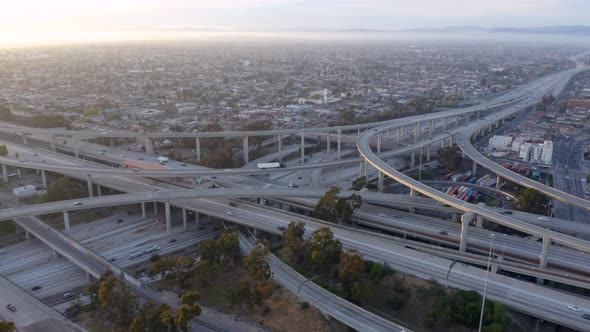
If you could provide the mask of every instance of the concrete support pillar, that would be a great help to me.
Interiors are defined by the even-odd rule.
[[[145,139],[145,147],[146,153],[148,156],[152,156],[154,152],[153,149],[153,142],[151,138],[147,137]]]
[[[460,252],[465,252],[466,250],[467,243],[467,239],[469,224],[470,219],[465,218],[465,214],[463,214],[461,218],[462,227],[461,228],[460,245],[460,249],[459,247]]]
[[[416,193],[414,189],[412,188],[410,188],[410,197],[416,197]]]
[[[477,215],[476,218],[476,227],[478,228],[482,228],[483,226],[483,218],[484,220],[483,216],[479,215]]]
[[[381,194],[384,190],[384,176],[383,172],[379,171],[378,172],[378,190]]]
[[[549,236],[545,235],[544,237],[543,235],[543,240],[542,251],[540,259],[540,263],[539,267],[542,268],[546,268],[547,266],[549,250],[549,247],[551,243],[551,238],[550,240]]]
[[[249,141],[248,136],[244,136],[243,139],[243,159],[245,164],[249,163]]]
[[[357,141],[360,136],[360,128],[358,128],[357,131]]]
[[[430,161],[431,159],[431,152],[430,145],[426,145],[426,155],[427,161]]]
[[[195,220],[197,225],[200,225],[200,214],[199,212],[195,212]]]
[[[115,145],[114,137],[110,137],[110,145],[112,148],[116,146]]]
[[[154,202],[153,205],[154,210],[154,214],[158,214],[158,202]]]
[[[478,121],[480,118],[480,112],[476,112],[476,117]]]
[[[472,176],[476,176],[477,174],[477,164],[474,160],[472,163]]]
[[[419,135],[421,126],[420,122],[418,122],[415,124],[414,133],[414,143],[417,143],[419,139]]]
[[[446,131],[448,123],[448,119],[446,116],[443,120],[443,132]]]
[[[459,216],[461,216],[457,213],[452,213],[451,217],[451,221],[454,222],[458,222],[459,220]]]
[[[91,199],[93,196],[93,187],[92,178],[91,174],[87,174],[87,180],[88,194]]]
[[[50,133],[49,138],[51,149],[51,150],[55,152],[56,150],[56,148],[55,135],[51,134]]]
[[[200,162],[201,160],[201,153],[200,138],[198,137],[196,137],[196,158],[197,162]]]
[[[41,170],[41,174],[42,180],[43,188],[47,188],[47,181],[46,172],[45,170]]]
[[[70,224],[69,213],[68,211],[64,211],[63,213],[64,225],[65,232],[69,232],[70,230]]]
[[[301,152],[300,163],[303,164],[304,164],[305,152],[304,150],[305,146],[305,134],[306,133],[302,132],[300,134],[300,154]]]
[[[386,132],[386,139],[389,140],[391,135],[391,130],[389,127]]]
[[[17,175],[19,179],[22,179],[22,176],[20,168],[17,168]]]
[[[2,164],[2,170],[3,178],[4,182],[8,182],[8,178],[7,167],[5,164]]]
[[[377,135],[377,153],[380,153],[381,151],[381,132],[378,132]]]
[[[170,208],[170,204],[169,202],[165,202],[165,212],[166,226],[166,230],[168,234],[171,232],[171,217]]]
[[[339,188],[340,188],[340,166],[337,166],[336,169],[336,187]]]
[[[342,131],[343,130],[339,129],[337,131],[337,159],[340,160],[341,158],[341,141]]]
[[[410,167],[414,167],[415,165],[415,153],[413,150],[411,153],[411,158]]]
[[[23,144],[26,145],[27,143],[27,138],[26,134],[23,133],[22,136],[23,140]]]
[[[396,144],[400,144],[399,143],[401,139],[401,133],[402,135],[401,127],[398,127],[397,130]]]
[[[25,230],[25,232],[26,240],[30,240],[31,239],[31,235],[29,231]]]
[[[278,158],[279,162],[282,162],[282,138],[280,134],[278,136],[277,134],[278,150]]]
[[[359,163],[359,177],[363,175],[363,161],[362,161],[360,162]]]
[[[435,128],[436,120],[432,119],[434,120],[431,120],[431,124],[429,132],[429,137],[432,138]]]
[[[147,215],[146,210],[146,204],[147,203],[143,202],[141,203],[142,217],[142,218],[146,218]]]
[[[366,159],[364,161],[364,176],[367,177],[368,173],[368,165],[369,165]]]
[[[452,134],[449,138],[449,147],[452,147],[453,145],[453,138]]]
[[[86,276],[86,280],[87,282],[91,282],[92,280],[92,276],[89,272],[85,272]]]
[[[75,139],[73,140],[74,150],[74,154],[75,158],[79,158],[79,141]]]
[[[501,185],[500,184],[502,179],[499,174],[498,176],[497,174],[496,183],[496,189],[500,189]]]
[[[445,138],[442,138],[441,141],[441,149],[443,149],[444,148]]]
[[[97,185],[97,193],[98,197],[101,197],[102,195],[101,186],[99,185]]]
[[[183,229],[186,230],[187,228],[187,213],[186,209],[183,208],[182,211],[183,225]]]
[[[330,154],[330,132],[327,132],[326,137],[327,150],[327,154]]]
[[[403,124],[401,127],[401,142],[404,142],[405,136],[405,127]]]

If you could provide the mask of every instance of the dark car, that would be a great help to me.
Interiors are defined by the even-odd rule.
[[[171,238],[173,239],[170,239],[169,243],[173,243],[177,241],[175,238]]]
[[[14,305],[10,304],[7,304],[6,306],[9,311],[14,312],[16,311],[16,307],[15,309]]]
[[[438,233],[441,235],[448,235],[447,231],[443,230]]]
[[[39,286],[34,286],[33,288],[32,286],[32,291],[36,291],[41,289],[43,287]]]
[[[277,227],[279,230],[284,231],[286,228],[282,225],[281,225]]]
[[[504,214],[512,215],[514,213],[511,211],[504,211]]]
[[[234,202],[229,202],[229,206],[236,207],[237,207],[237,204]]]
[[[584,314],[581,316],[585,319],[590,320],[590,314]]]
[[[118,223],[122,223],[123,221],[124,220],[120,219],[116,222]]]

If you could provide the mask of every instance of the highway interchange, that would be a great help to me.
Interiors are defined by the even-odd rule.
[[[229,201],[212,197],[257,197],[290,196],[317,197],[302,189],[294,190],[289,188],[254,192],[246,187],[249,194],[232,189],[231,194],[221,190],[206,190],[209,199],[190,200],[188,196],[167,197],[165,190],[178,190],[174,185],[157,183],[158,191],[153,191],[154,185],[141,177],[181,176],[188,175],[233,176],[257,173],[270,173],[275,171],[247,170],[229,170],[205,171],[201,169],[150,171],[116,170],[98,165],[91,167],[85,162],[75,166],[13,160],[4,158],[0,162],[6,165],[45,170],[72,175],[85,180],[84,174],[92,173],[92,182],[124,192],[140,192],[143,198],[124,202],[134,203],[145,201],[169,201],[175,206],[228,220],[272,233],[279,233],[276,226],[303,217],[280,210],[252,204],[240,204],[234,217],[226,215]],[[397,269],[426,278],[433,278],[454,287],[481,290],[483,270],[458,264],[452,265],[451,261],[405,248],[373,233],[333,226],[336,236],[342,240],[345,246],[358,248],[368,258],[389,263]],[[545,237],[587,253],[590,249],[587,242],[529,224],[489,209],[456,201],[397,172],[371,150],[376,133],[398,128],[402,125],[413,125],[416,121],[425,122],[433,121],[437,127],[441,118],[458,115],[459,110],[391,122],[360,134],[358,146],[364,158],[379,171],[428,196],[463,211],[471,211],[488,219],[540,237]],[[584,322],[580,315],[563,309],[567,304],[575,303],[584,308],[590,308],[586,301],[581,298],[498,275],[492,274],[488,287],[489,296],[521,311],[536,315],[542,314],[545,319],[576,328],[583,328]],[[485,110],[493,105],[510,105],[506,115],[515,110],[513,105],[517,99],[523,108],[526,102],[518,99],[558,79],[561,85],[573,75],[573,71],[543,79],[514,93],[510,93],[487,105],[466,110],[473,113]],[[460,147],[480,164],[487,168],[487,161],[469,150],[468,138],[471,131],[466,130],[456,138]],[[549,261],[571,263],[569,257],[571,250],[560,257],[562,248],[552,246]],[[484,247],[486,234],[477,235],[479,231],[470,231],[469,244]],[[48,205],[27,207],[21,216],[32,216],[46,213]],[[95,203],[119,205],[108,197],[84,201],[83,208],[91,207]],[[530,241],[528,248],[521,249],[523,254],[541,253],[541,244]],[[61,202],[51,207],[57,211],[74,210],[72,202]],[[324,163],[320,167],[333,167],[348,163],[357,165],[362,159],[351,161],[339,161]],[[322,224],[319,220],[306,219],[308,234]],[[467,127],[473,131],[491,124],[479,119]],[[134,137],[145,134],[100,133],[106,137]],[[339,128],[330,130],[355,130],[375,127],[374,124]],[[400,155],[416,149],[414,145],[383,155]],[[197,133],[198,137],[218,135],[241,136],[236,133]],[[2,210],[0,214],[5,213],[1,219],[17,218],[18,214],[11,214],[13,210]],[[301,134],[300,132],[273,131],[263,133],[269,135]],[[145,133],[146,137],[170,137],[170,133],[163,134],[159,133]],[[460,233],[455,226],[447,233],[456,240]],[[314,164],[299,166],[293,170],[306,170],[319,167]],[[375,219],[374,214],[364,212],[363,220]],[[546,306],[530,305],[535,301],[546,301]],[[312,132],[326,132],[325,128],[305,129]],[[581,206],[589,203],[583,200],[576,205]],[[380,222],[390,222],[389,218],[381,218]],[[511,174],[501,173],[503,177],[510,178]],[[580,260],[584,259],[586,254],[580,253]],[[432,225],[426,227],[432,234]],[[40,134],[34,130],[30,130],[32,134]],[[252,136],[260,133],[247,133]],[[588,266],[581,262],[579,266]]]

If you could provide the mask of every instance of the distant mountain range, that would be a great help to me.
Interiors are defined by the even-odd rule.
[[[437,28],[423,27],[425,28],[408,29],[400,30],[407,32],[424,32],[465,33],[475,32],[484,33],[525,33],[548,34],[590,34],[590,26],[553,26],[541,27],[523,28],[501,27],[463,26],[450,26],[446,27]]]
[[[392,30],[366,29],[361,28],[339,29],[309,28],[300,27],[296,28],[281,30],[287,32],[314,32],[347,33],[380,33],[403,32],[434,33],[523,33],[546,34],[575,34],[590,35],[590,26],[556,26],[538,27],[524,28],[502,27],[463,26],[448,26],[446,27],[425,27],[408,29]]]

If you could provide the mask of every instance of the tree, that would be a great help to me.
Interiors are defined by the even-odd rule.
[[[349,249],[348,251],[344,252],[340,256],[340,261],[339,278],[343,283],[344,289],[350,292],[354,284],[359,282],[361,274],[364,268],[362,256],[357,249]]]
[[[195,264],[194,269],[194,276],[199,279],[202,284],[209,285],[217,276],[219,272],[219,265],[214,264],[207,260],[201,260]]]
[[[80,198],[87,196],[86,186],[82,186],[80,182],[68,177],[62,177],[57,180],[53,183],[48,186],[47,191],[43,198],[45,202],[50,202]]]
[[[244,260],[244,264],[247,270],[250,277],[257,283],[262,283],[266,281],[270,278],[271,274],[270,267],[266,259],[268,255],[268,250],[265,246],[258,242],[253,248],[248,256],[246,256]]]
[[[0,156],[7,156],[8,154],[8,150],[6,145],[4,144],[0,144]]]
[[[331,187],[319,200],[314,210],[314,215],[318,218],[333,222],[341,222],[350,223],[354,210],[362,206],[362,200],[360,196],[355,193],[348,197],[338,197],[340,190],[336,187]]]
[[[340,241],[334,239],[332,231],[327,227],[321,227],[312,233],[312,238],[309,242],[309,248],[312,261],[316,268],[326,270],[339,262],[341,251],[341,245]]]
[[[518,198],[514,204],[514,209],[521,211],[538,214],[545,215],[547,210],[547,206],[550,200],[543,194],[539,191],[531,188],[525,188],[521,190]]]
[[[0,332],[11,332],[15,331],[15,326],[14,322],[10,321],[0,321]]]
[[[355,179],[352,183],[352,190],[359,191],[367,187],[367,178],[364,176],[360,176],[359,178]]]
[[[301,221],[296,222],[292,221],[288,225],[284,232],[283,231],[283,236],[286,241],[288,246],[294,254],[299,253],[304,246],[304,242],[303,237],[305,230],[305,223]]]

